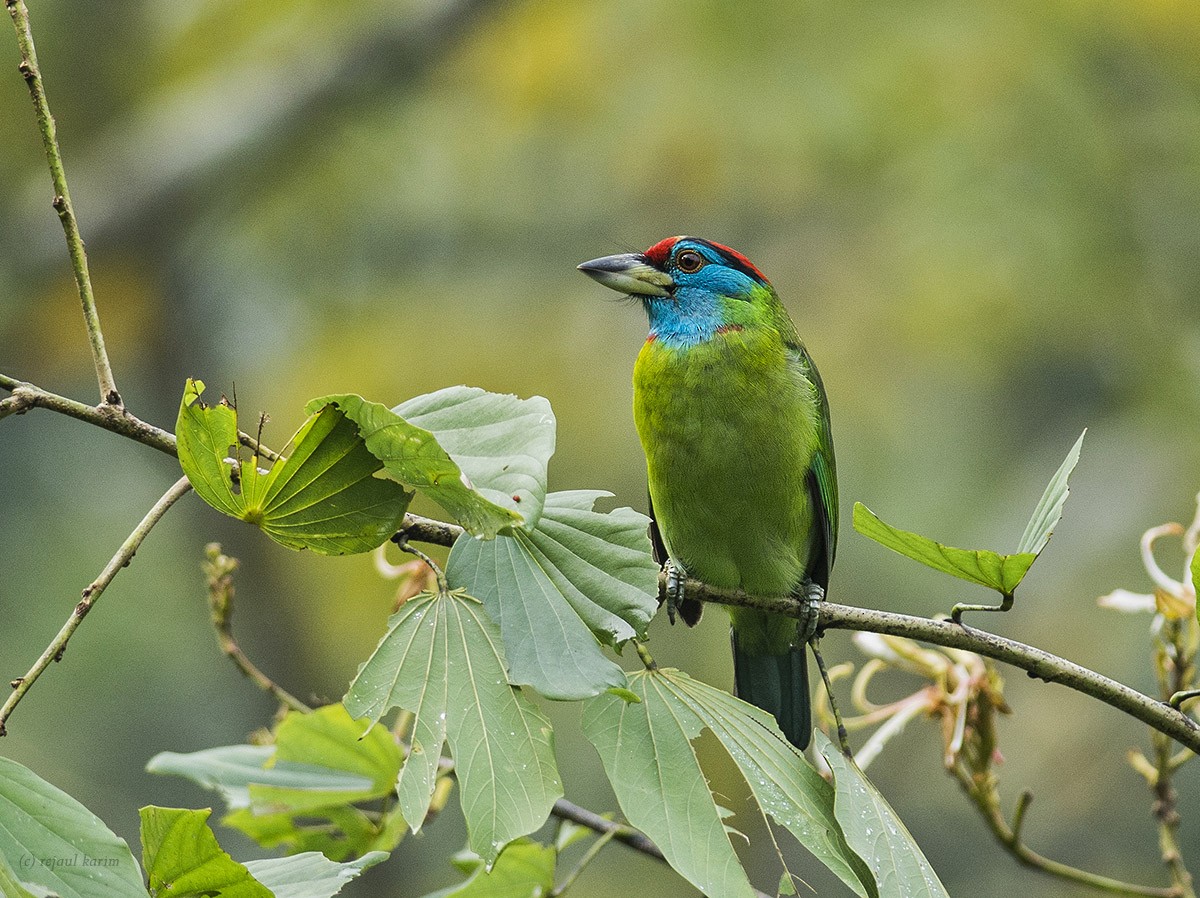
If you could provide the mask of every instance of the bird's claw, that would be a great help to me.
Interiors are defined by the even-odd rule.
[[[672,560],[668,559],[664,567],[667,577],[665,593],[665,601],[669,623],[674,625],[679,607],[683,601],[686,575],[678,565]]]
[[[797,634],[800,644],[807,644],[817,633],[820,616],[820,603],[825,599],[825,591],[823,587],[816,583],[806,580],[797,596],[801,604],[801,615],[798,620],[797,627]]]

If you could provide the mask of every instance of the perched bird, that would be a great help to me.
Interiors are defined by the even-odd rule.
[[[836,478],[828,404],[820,376],[771,284],[744,255],[714,242],[683,236],[665,239],[642,253],[610,255],[577,266],[601,284],[640,299],[649,317],[649,335],[634,365],[634,418],[647,461],[653,540],[668,573],[667,606],[672,623],[676,612],[691,626],[699,620],[701,603],[682,599],[684,577],[761,596],[794,595],[805,602],[806,620],[730,605],[736,694],[774,715],[787,739],[800,748],[807,746],[812,728],[805,645],[816,627],[816,605],[824,596],[835,554],[838,512]]]

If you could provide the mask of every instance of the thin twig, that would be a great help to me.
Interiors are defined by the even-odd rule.
[[[564,798],[556,801],[550,813],[557,818],[570,821],[602,834],[612,832],[615,840],[637,851],[665,862],[665,857],[656,844],[642,832],[630,826],[612,821],[592,811],[577,805]]]
[[[19,68],[26,82],[32,99],[52,182],[54,193],[52,204],[62,224],[84,317],[100,391],[101,405],[119,408],[122,404],[107,354],[89,274],[86,252],[68,189],[63,162],[57,139],[56,129],[38,64],[28,11],[24,0],[5,0],[14,23],[21,60]]]
[[[50,664],[61,659],[70,638],[112,580],[121,569],[129,564],[146,536],[176,501],[192,488],[184,476],[174,484],[155,504],[120,547],[98,577],[82,591],[82,597],[57,635],[26,674],[12,682],[13,692],[0,710],[0,736],[5,734],[7,721],[16,706]]]
[[[104,405],[92,406],[54,393],[4,374],[0,374],[0,388],[11,391],[12,395],[0,402],[0,419],[12,414],[22,414],[31,409],[40,408],[66,415],[128,438],[172,456],[177,456],[177,442],[174,434],[143,421],[132,414],[123,406]],[[279,455],[260,443],[251,435],[239,431],[239,442],[270,460],[277,460]]]
[[[982,787],[958,764],[951,766],[950,771],[979,810],[996,839],[1019,863],[1047,874],[1078,883],[1112,894],[1153,898],[1182,898],[1182,893],[1175,887],[1153,887],[1124,882],[1079,869],[1047,858],[1030,849],[1020,838],[1020,828],[1024,821],[1029,801],[1023,794],[1012,827],[1006,822],[1000,810],[994,790]]]
[[[558,898],[574,883],[582,872],[607,844],[615,837],[616,831],[610,830],[599,835],[588,848],[586,852],[564,878],[561,883],[555,886],[550,893],[551,898]]]
[[[265,691],[274,696],[282,705],[302,713],[309,713],[312,709],[275,682],[250,661],[233,636],[232,629],[233,602],[234,596],[233,573],[238,565],[237,559],[224,555],[219,544],[210,542],[205,551],[205,560],[202,565],[208,587],[211,618],[218,643],[222,651],[244,675]]]

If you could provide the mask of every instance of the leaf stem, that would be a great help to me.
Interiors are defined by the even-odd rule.
[[[658,669],[657,664],[646,646],[640,641],[636,639],[629,640],[634,646],[640,659],[647,670],[654,671]]]
[[[28,10],[24,0],[5,0],[14,25],[21,59],[19,69],[27,84],[33,104],[54,191],[52,204],[62,224],[84,317],[100,392],[101,406],[120,408],[122,404],[106,350],[91,282],[85,248],[69,192],[62,158],[57,139],[56,126],[49,105],[37,58]]]
[[[120,547],[97,578],[82,591],[82,597],[57,635],[26,674],[12,682],[13,692],[0,709],[0,736],[5,734],[7,721],[17,705],[41,675],[52,662],[60,661],[71,637],[117,573],[130,563],[144,539],[175,502],[191,489],[189,481],[183,476],[159,499]]]
[[[406,532],[402,530],[392,537],[392,541],[403,551],[413,555],[420,559],[433,571],[437,581],[438,589],[440,594],[445,594],[449,592],[449,585],[443,570],[429,555],[409,544]]]
[[[611,829],[600,834],[593,842],[578,862],[568,873],[561,883],[554,887],[550,894],[552,898],[558,898],[572,885],[587,866],[609,842],[615,838],[617,829]]]
[[[232,632],[232,621],[234,592],[233,573],[239,565],[237,559],[223,554],[218,543],[209,543],[205,550],[205,560],[202,564],[207,583],[211,618],[218,644],[223,652],[243,674],[263,690],[274,696],[283,706],[304,713],[309,713],[312,709],[276,683],[251,662],[234,638]]]

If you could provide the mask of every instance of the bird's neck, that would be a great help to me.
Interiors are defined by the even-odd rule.
[[[645,303],[650,325],[648,340],[670,349],[686,349],[708,341],[734,330],[742,330],[742,325],[731,320],[726,304],[729,299],[706,291],[687,291],[679,290],[674,297],[650,298]]]

